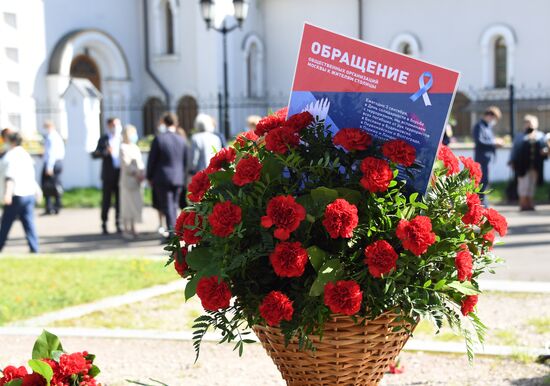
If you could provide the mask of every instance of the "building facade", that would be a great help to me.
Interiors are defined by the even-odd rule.
[[[183,128],[190,131],[196,112],[206,112],[220,119],[220,97],[223,86],[223,60],[221,35],[207,28],[201,17],[198,0],[19,0],[3,0],[0,4],[0,126],[18,129],[31,138],[46,118],[54,120],[66,138],[74,128],[67,127],[67,107],[62,96],[73,78],[88,78],[101,95],[101,122],[109,116],[120,116],[125,123],[134,123],[142,134],[153,134],[160,112],[167,110],[177,112]],[[550,130],[550,55],[549,46],[550,26],[545,19],[550,12],[550,2],[543,0],[520,2],[516,0],[467,0],[457,3],[434,0],[250,0],[249,14],[242,28],[228,35],[228,55],[231,132],[235,134],[244,128],[246,115],[262,114],[287,104],[302,27],[305,21],[461,71],[461,80],[452,115],[458,121],[454,132],[465,137],[479,114],[488,104],[498,104],[505,113],[498,130],[504,135],[510,131],[509,110],[509,84],[516,86],[517,123],[520,127],[523,112],[538,115],[543,130]],[[230,0],[217,0],[217,26],[224,20],[229,24],[236,22],[231,16],[223,18],[230,10]]]

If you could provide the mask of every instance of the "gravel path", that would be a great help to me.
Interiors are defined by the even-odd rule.
[[[194,354],[191,342],[115,339],[61,338],[67,351],[81,351],[85,349],[97,355],[97,363],[103,371],[99,379],[107,386],[127,385],[125,379],[139,380],[145,383],[149,377],[174,386],[285,386],[276,369],[259,344],[247,345],[242,359],[229,346],[206,343],[202,346],[201,357],[197,364],[193,364]],[[434,355],[419,353],[404,353],[401,357],[401,362],[405,368],[405,373],[397,375],[387,375],[381,385],[448,385],[465,386],[470,385],[491,386],[520,385],[531,386],[548,384],[549,367],[535,363],[526,364],[508,359],[476,358],[474,365],[470,366],[464,356]],[[0,338],[0,363],[3,367],[6,363],[21,364],[29,356],[34,338],[30,337],[4,337]]]

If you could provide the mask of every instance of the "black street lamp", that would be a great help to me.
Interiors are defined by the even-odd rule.
[[[216,27],[211,24],[214,18],[214,0],[200,0],[201,13],[208,29],[212,29],[222,34],[223,38],[223,70],[224,86],[223,109],[223,131],[227,140],[230,136],[229,108],[228,81],[227,46],[227,39],[226,35],[236,29],[241,27],[247,16],[248,12],[248,0],[233,0],[234,11],[234,15],[238,23],[230,27],[227,27],[225,19],[224,20],[221,27]]]

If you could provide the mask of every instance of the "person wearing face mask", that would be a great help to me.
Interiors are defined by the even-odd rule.
[[[143,196],[143,182],[145,178],[144,165],[141,152],[137,145],[138,137],[136,128],[132,125],[126,125],[123,130],[122,135],[122,142],[120,150],[121,169],[120,180],[120,199],[121,211],[120,215],[124,230],[124,236],[128,238],[137,238],[137,233],[135,229],[135,223],[140,223],[142,220]]]
[[[162,117],[162,122],[166,127],[166,131],[157,135],[152,142],[147,164],[147,179],[153,190],[160,210],[165,217],[167,228],[172,235],[177,215],[178,202],[181,192],[185,185],[186,177],[186,171],[187,145],[185,139],[176,132],[178,126],[177,117],[171,113],[165,113]]]
[[[518,178],[517,189],[519,200],[519,210],[524,211],[535,210],[534,203],[534,197],[536,186],[543,182],[544,146],[544,134],[538,130],[538,118],[533,115],[526,115],[524,118],[524,131],[522,135],[514,141],[514,145],[511,154],[510,164],[514,170]]]
[[[61,208],[61,196],[63,193],[60,177],[62,172],[62,165],[65,155],[65,145],[61,136],[55,128],[54,124],[50,121],[44,122],[44,142],[43,167],[41,181],[42,188],[45,200],[45,215],[58,214]]]
[[[35,178],[34,162],[26,150],[21,146],[22,139],[18,132],[13,132],[7,135],[7,142],[9,149],[4,156],[0,164],[2,179],[0,183],[1,196],[3,199],[4,208],[0,226],[0,251],[2,251],[7,239],[11,227],[16,219],[20,219],[22,223],[31,253],[38,253],[39,247],[39,243],[36,229],[34,221],[34,209],[36,201],[36,196],[39,188]]]
[[[92,155],[94,159],[102,159],[101,177],[102,181],[102,207],[101,211],[102,231],[104,235],[108,234],[107,223],[109,210],[111,205],[113,195],[115,198],[115,221],[117,233],[123,233],[120,224],[119,182],[120,172],[120,150],[122,126],[119,118],[109,118],[107,121],[107,133],[100,137],[96,148]]]
[[[481,119],[473,128],[473,136],[475,145],[474,154],[474,160],[480,164],[482,172],[482,177],[480,183],[482,193],[488,189],[489,175],[489,164],[492,158],[495,156],[496,148],[504,146],[501,138],[496,138],[494,135],[493,129],[496,124],[502,115],[500,109],[495,106],[490,106],[485,111]],[[480,198],[484,206],[488,206],[486,199],[485,194],[479,194]]]

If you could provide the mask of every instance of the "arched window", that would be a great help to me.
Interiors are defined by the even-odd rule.
[[[245,93],[248,98],[259,98],[263,96],[263,45],[260,39],[255,35],[249,35],[245,40],[243,46],[244,54],[245,82],[246,86]]]
[[[193,124],[196,117],[198,113],[198,105],[196,99],[191,96],[187,95],[181,98],[178,103],[177,108],[177,114],[180,126],[181,126],[189,136],[193,128]]]
[[[511,28],[502,24],[497,24],[486,29],[482,35],[480,42],[482,58],[482,85],[486,88],[504,88],[509,84],[514,74],[514,56],[516,41],[515,34]]]
[[[494,80],[496,88],[505,88],[507,85],[507,48],[506,43],[503,37],[499,37],[495,40],[494,51],[494,72],[495,80]]]
[[[156,134],[156,130],[159,120],[162,115],[166,110],[166,106],[162,100],[156,97],[152,97],[147,100],[143,106],[143,135],[152,135]]]
[[[410,44],[405,42],[401,45],[400,50],[400,52],[406,55],[412,55],[412,49]]]
[[[412,34],[408,33],[400,33],[392,39],[390,45],[390,49],[401,53],[407,55],[414,57],[419,57],[421,52],[421,48],[420,43],[416,36]]]
[[[70,76],[76,78],[84,78],[89,79],[94,86],[99,90],[101,90],[101,80],[100,73],[98,67],[96,63],[90,56],[84,54],[76,56],[72,61],[70,68]]]
[[[179,28],[178,18],[179,8],[179,2],[176,0],[152,0],[151,2],[152,11],[151,15],[152,19],[151,23],[154,42],[153,46],[157,57],[174,55],[178,54]]]
[[[166,0],[165,9],[165,24],[166,54],[175,54],[174,47],[174,25],[173,14],[170,2]]]

